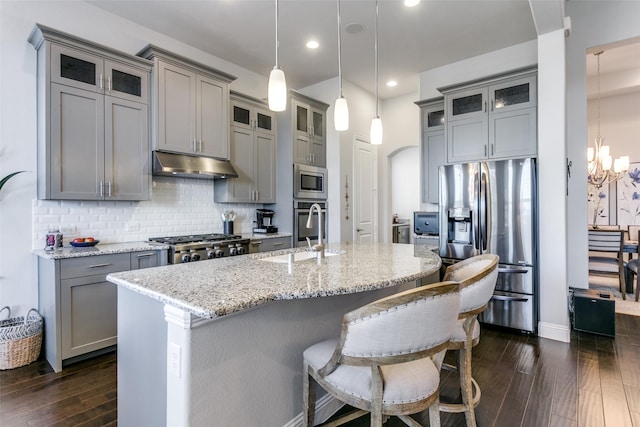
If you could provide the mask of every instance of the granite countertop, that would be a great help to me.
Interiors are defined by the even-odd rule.
[[[420,251],[418,256],[414,254],[414,245],[398,244],[365,244],[344,243],[327,245],[327,252],[340,255],[327,256],[319,261],[315,258],[288,263],[278,263],[260,260],[282,254],[307,252],[306,248],[293,249],[166,266],[108,274],[107,280],[203,318],[215,318],[249,309],[272,301],[311,298],[355,293],[384,288],[428,276],[440,268],[441,261],[438,255],[430,251]]]
[[[138,252],[153,250],[165,250],[169,249],[169,245],[157,244],[151,244],[148,242],[128,242],[126,243],[119,243],[105,244],[99,243],[92,247],[85,247],[81,248],[66,246],[60,249],[49,251],[42,249],[32,251],[40,257],[50,259],[63,259],[112,254]]]

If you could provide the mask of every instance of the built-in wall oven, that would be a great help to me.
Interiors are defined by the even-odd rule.
[[[294,168],[294,198],[300,199],[327,200],[327,169],[318,167],[295,163],[293,166]]]
[[[307,236],[314,244],[318,237],[318,214],[316,210],[313,211],[311,222],[311,228],[306,228],[306,225],[309,218],[309,210],[314,203],[318,203],[321,207],[322,219],[322,235],[325,242],[327,241],[327,201],[298,200],[294,200],[294,246],[307,246]]]

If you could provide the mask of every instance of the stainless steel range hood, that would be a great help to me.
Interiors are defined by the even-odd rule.
[[[194,178],[203,179],[211,179],[234,178],[239,176],[229,161],[221,160],[209,157],[184,155],[159,151],[153,151],[153,175],[157,175]]]

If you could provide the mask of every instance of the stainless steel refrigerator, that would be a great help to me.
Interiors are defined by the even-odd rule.
[[[480,321],[533,333],[537,333],[538,311],[537,231],[536,160],[528,158],[441,166],[439,171],[440,241],[440,255],[445,266],[475,255],[486,253],[496,254],[500,257],[499,272],[496,289],[486,311],[478,317]]]

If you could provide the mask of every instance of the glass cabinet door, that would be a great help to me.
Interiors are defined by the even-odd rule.
[[[487,87],[483,88],[470,89],[447,96],[447,120],[451,120],[466,119],[478,116],[484,116],[487,112]]]
[[[298,132],[307,133],[309,132],[308,115],[308,108],[303,105],[295,104],[296,125],[296,129]]]
[[[273,133],[273,115],[269,114],[267,110],[257,109],[256,112],[256,130],[265,131],[263,132]]]
[[[232,125],[247,128],[251,128],[251,107],[245,104],[234,101],[233,100],[231,104],[232,118]]]
[[[320,138],[324,137],[324,113],[323,113],[319,111],[314,111],[312,112],[313,122],[313,135]]]
[[[136,102],[147,102],[148,94],[148,73],[127,65],[112,62],[107,60],[105,63],[105,74],[106,78],[105,87],[105,93],[116,97],[130,100]]]
[[[77,50],[53,44],[51,47],[51,81],[65,85],[96,92],[101,92],[104,86],[103,71],[103,60],[96,56]]]
[[[440,109],[442,110],[430,111],[425,112],[426,116],[426,126],[427,130],[435,130],[435,128],[443,127],[445,122],[445,116],[444,109]]]
[[[490,111],[496,113],[515,109],[532,107],[536,105],[536,76],[530,76],[523,78],[517,79],[495,85],[490,86],[489,92],[491,100]]]

